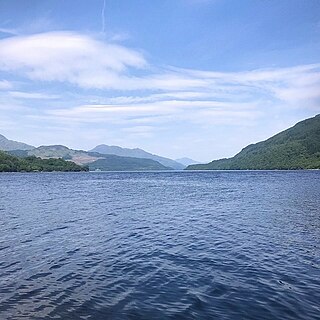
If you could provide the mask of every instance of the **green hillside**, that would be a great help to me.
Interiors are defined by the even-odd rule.
[[[7,154],[7,153],[0,151],[0,172],[23,172],[44,171],[48,172],[57,171],[87,171],[88,169],[87,167],[83,167],[76,164],[72,162],[61,159],[42,159],[32,156],[27,157],[23,158],[19,158],[15,156]]]
[[[121,157],[114,155],[104,155],[104,159],[99,159],[93,162],[88,164],[90,170],[95,171],[93,170],[110,171],[138,171],[159,170],[172,170],[172,168],[166,167],[160,163],[150,159],[137,158],[129,157]]]
[[[320,114],[312,118],[307,119],[298,123],[294,126],[264,141],[247,146],[239,153],[233,157],[228,159],[222,159],[213,161],[207,164],[193,165],[187,167],[186,170],[244,170],[249,169],[253,170],[264,169],[320,169]]]

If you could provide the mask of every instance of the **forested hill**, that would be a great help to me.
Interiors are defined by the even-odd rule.
[[[264,141],[247,146],[239,153],[233,157],[228,159],[222,159],[213,161],[207,164],[193,165],[187,167],[187,170],[243,170],[247,169],[251,170],[260,169],[320,169],[320,115],[305,120],[298,123],[294,126]]]
[[[44,171],[48,172],[57,171],[67,171],[65,172],[74,171],[88,171],[87,167],[80,166],[72,162],[61,159],[41,159],[34,156],[23,158],[19,158],[15,156],[7,154],[7,153],[0,151],[0,172],[23,172]]]

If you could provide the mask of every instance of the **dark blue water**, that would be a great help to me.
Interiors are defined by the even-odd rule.
[[[0,319],[320,319],[320,171],[278,172],[248,172],[77,173],[0,174]]]

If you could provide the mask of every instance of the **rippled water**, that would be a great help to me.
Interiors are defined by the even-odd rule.
[[[249,172],[76,173],[0,174],[0,319],[320,319],[320,171],[278,172]]]

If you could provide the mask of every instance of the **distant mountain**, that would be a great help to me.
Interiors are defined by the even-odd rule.
[[[7,139],[6,137],[0,134],[0,150],[6,151],[15,150],[30,150],[34,148],[33,146],[23,143]]]
[[[129,157],[149,159],[156,161],[160,163],[164,166],[166,167],[170,167],[177,170],[181,170],[185,168],[185,165],[182,164],[175,161],[171,159],[152,154],[143,150],[138,148],[132,149],[127,148],[123,148],[116,146],[110,146],[102,144],[95,147],[94,149],[90,150],[90,152],[97,152],[101,154],[117,155],[118,156]]]
[[[187,170],[218,170],[241,169],[320,169],[320,115],[305,120],[298,123],[294,126],[272,137],[265,141],[250,145],[246,147],[239,153],[232,158],[216,160],[207,164],[193,165],[187,167]]]
[[[90,170],[113,171],[155,170],[170,170],[171,168],[164,166],[158,162],[150,159],[136,158],[102,154],[95,152],[90,152],[79,150],[74,150],[62,145],[54,145],[50,146],[42,146],[29,151],[27,151],[27,155],[39,157],[43,159],[56,158],[61,158],[65,160],[71,161],[79,165],[88,165]],[[25,156],[21,152],[19,156]]]
[[[0,151],[0,172],[22,172],[43,171],[47,172],[58,171],[69,172],[88,171],[88,168],[80,166],[72,162],[61,159],[42,159],[32,156],[21,158],[5,153],[7,152]]]
[[[200,164],[200,162],[194,160],[186,157],[183,158],[175,159],[175,161],[180,163],[184,165],[184,166],[188,166],[194,164]]]

